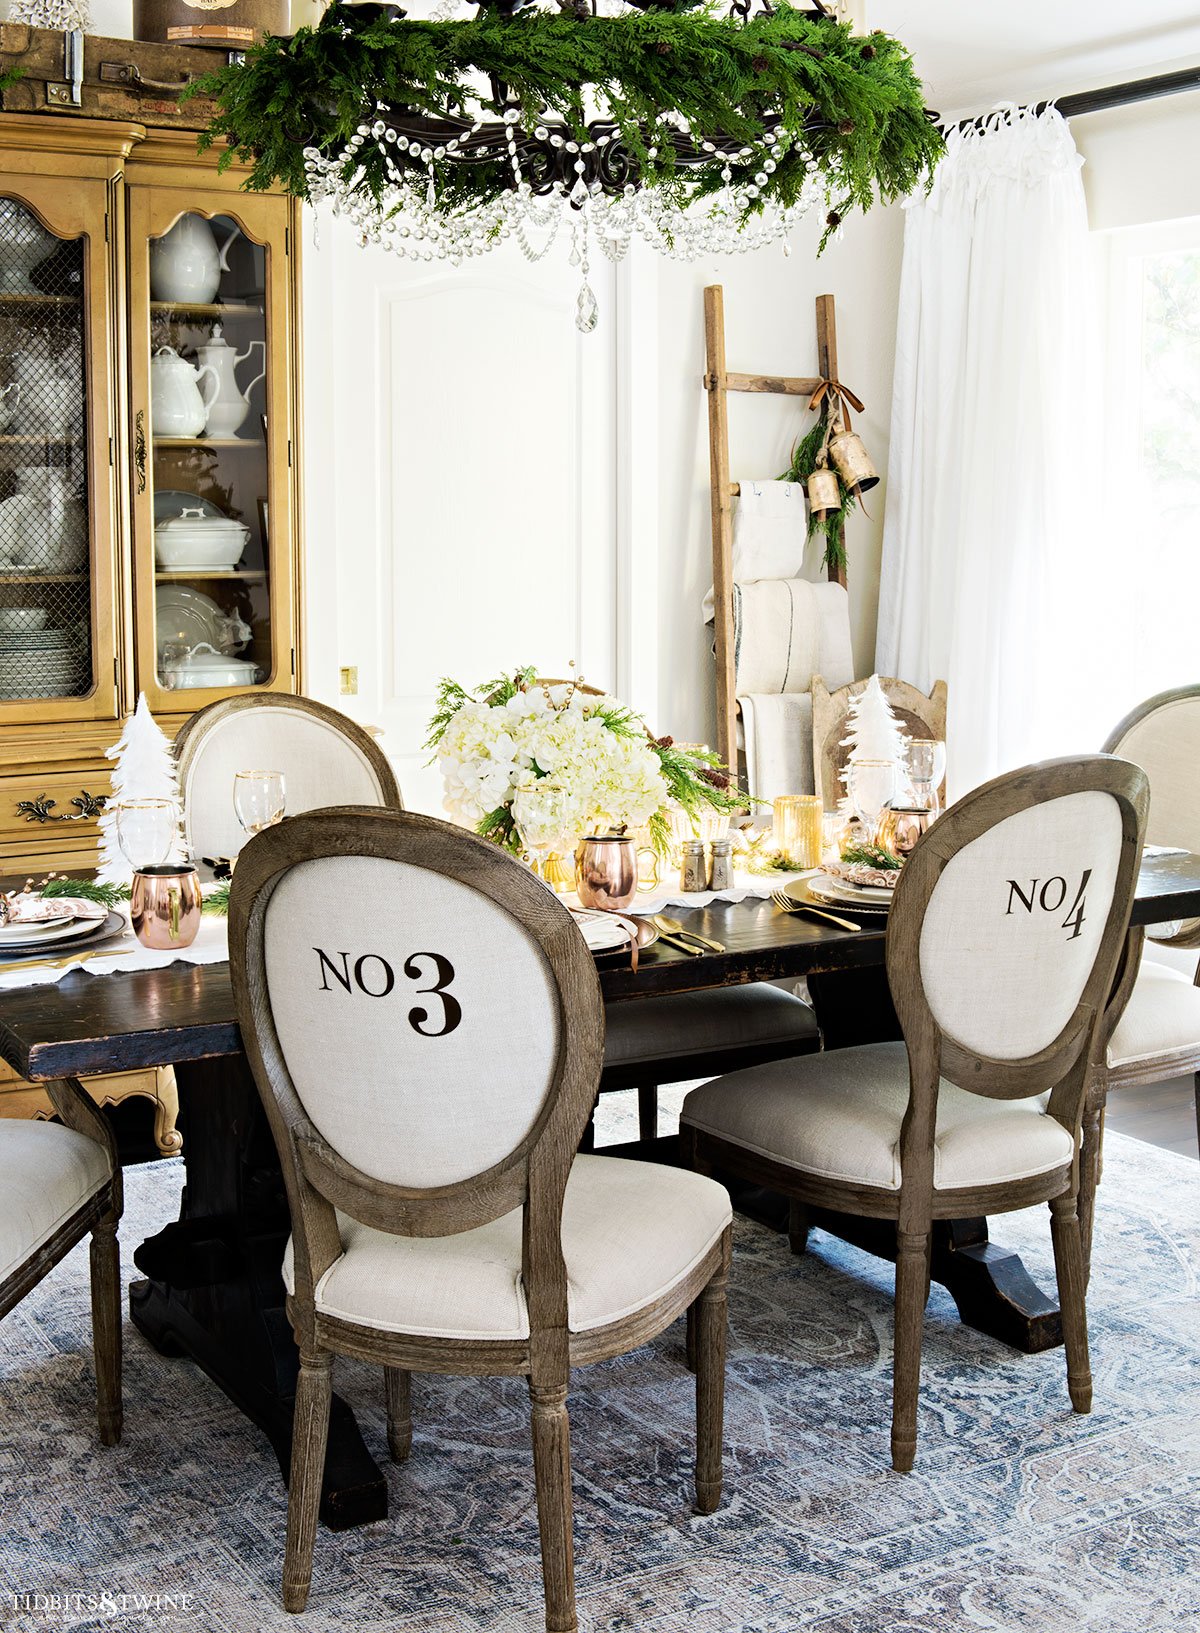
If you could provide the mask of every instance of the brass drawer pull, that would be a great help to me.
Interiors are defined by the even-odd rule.
[[[51,814],[58,801],[43,794],[32,800],[17,801],[16,809],[26,822],[43,824],[49,822],[70,822],[93,819],[101,814],[105,808],[107,796],[94,796],[84,789],[69,802],[76,810],[72,813]]]

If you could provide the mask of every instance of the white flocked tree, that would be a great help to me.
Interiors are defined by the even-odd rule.
[[[129,884],[134,870],[120,849],[116,831],[117,806],[123,801],[139,799],[167,799],[181,805],[176,765],[169,740],[154,721],[144,695],[140,693],[135,711],[127,718],[120,740],[106,751],[108,757],[116,762],[111,776],[112,796],[99,820],[100,840],[100,862],[96,879],[102,883]],[[171,860],[183,860],[183,849],[180,837]]]
[[[841,745],[851,749],[840,777],[844,788],[848,786],[848,765],[857,760],[893,761],[897,767],[897,794],[902,791],[907,781],[907,748],[909,739],[890,705],[877,675],[872,675],[863,691],[850,699],[847,715],[847,734]],[[848,816],[854,813],[847,795],[839,802],[839,808]]]

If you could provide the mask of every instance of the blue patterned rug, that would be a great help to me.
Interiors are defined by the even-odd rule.
[[[580,1626],[592,1633],[950,1633],[1178,1633],[1200,1625],[1200,1165],[1127,1139],[1110,1138],[1090,1305],[1096,1408],[1088,1419],[1069,1412],[1062,1353],[1022,1357],[959,1325],[947,1295],[935,1287],[928,1316],[917,1472],[897,1477],[888,1466],[892,1270],[819,1232],[805,1259],[792,1258],[785,1239],[740,1221],[732,1282],[725,1501],[711,1518],[692,1514],[693,1381],[683,1368],[679,1327],[636,1355],[576,1373],[572,1401]],[[54,1628],[353,1633],[365,1628],[422,1633],[537,1633],[543,1625],[525,1386],[521,1381],[416,1379],[414,1456],[401,1468],[387,1462],[381,1380],[376,1370],[344,1361],[337,1376],[390,1480],[392,1517],[352,1533],[319,1533],[313,1594],[303,1619],[286,1617],[278,1600],[286,1501],[266,1442],[189,1362],[160,1358],[127,1326],[125,1441],[107,1452],[94,1439],[85,1253],[78,1250],[0,1326],[0,1626],[22,1633]],[[175,1215],[182,1168],[177,1162],[128,1171],[125,1250]],[[1052,1275],[1047,1220],[1042,1211],[1010,1218],[998,1232],[1045,1281]]]

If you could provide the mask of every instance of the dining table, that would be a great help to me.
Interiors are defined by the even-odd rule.
[[[138,1245],[133,1259],[141,1275],[129,1288],[133,1326],[164,1356],[188,1356],[267,1434],[287,1478],[297,1354],[286,1312],[281,1266],[290,1225],[281,1168],[240,1037],[227,963],[177,964],[98,976],[74,970],[56,983],[0,991],[0,1055],[26,1079],[37,1082],[170,1065],[178,1084],[185,1179],[180,1214]],[[600,987],[607,1005],[759,981],[807,980],[827,1048],[900,1037],[884,971],[885,919],[864,919],[858,933],[782,910],[762,895],[671,909],[687,928],[722,947],[693,956],[660,941],[643,950],[637,964],[598,960]],[[958,1221],[940,1233],[931,1274],[950,1289],[963,1319],[1022,1349],[1036,1351],[1061,1341],[1056,1302],[1032,1279],[1016,1254],[991,1239],[987,1220]],[[344,1399],[334,1396],[321,1516],[333,1529],[381,1519],[387,1511],[387,1485]],[[1136,954],[1147,926],[1200,916],[1200,855],[1173,853],[1146,857],[1140,872],[1129,934]],[[877,1253],[889,1254],[892,1244],[878,1222],[823,1215],[814,1221]],[[670,1161],[674,1143],[663,1139],[637,1154]]]

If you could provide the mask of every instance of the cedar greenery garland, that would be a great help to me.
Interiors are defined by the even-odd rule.
[[[307,196],[304,148],[339,153],[363,121],[391,110],[426,116],[473,116],[473,103],[496,117],[515,104],[529,130],[549,115],[563,119],[575,140],[587,139],[584,99],[598,95],[645,184],[666,188],[679,203],[720,190],[725,159],[713,154],[700,166],[676,166],[677,115],[684,117],[696,140],[732,139],[756,149],[752,159],[733,164],[735,178],[757,170],[765,153],[762,137],[772,127],[809,150],[823,175],[831,211],[827,234],[847,210],[903,197],[925,181],[943,149],[943,136],[925,113],[921,82],[902,43],[880,32],[857,38],[849,25],[799,12],[786,4],[741,22],[704,3],[691,9],[638,11],[612,18],[526,8],[508,16],[489,4],[472,20],[436,22],[387,17],[374,7],[332,6],[316,28],[301,28],[291,39],[269,37],[240,63],[224,67],[194,86],[217,100],[221,110],[200,145],[226,140],[225,165],[235,156],[252,166],[247,187],[262,190],[280,184],[296,196]],[[443,160],[434,167],[439,198],[466,206],[493,201],[511,186],[506,167],[498,163],[461,164]],[[794,203],[806,181],[806,159],[789,146],[751,206]],[[386,182],[382,156],[368,143],[350,164],[363,166],[363,185],[378,199]],[[492,95],[478,90],[479,75],[491,78]]]
[[[834,465],[828,466],[837,478],[840,501],[840,508],[824,517],[818,517],[809,510],[807,535],[810,539],[817,534],[824,534],[824,564],[830,568],[846,567],[845,532],[846,518],[856,505],[856,496],[847,486]],[[818,466],[818,457],[830,433],[830,418],[838,412],[826,396],[813,428],[795,445],[788,469],[780,479],[800,484],[802,489]]]

